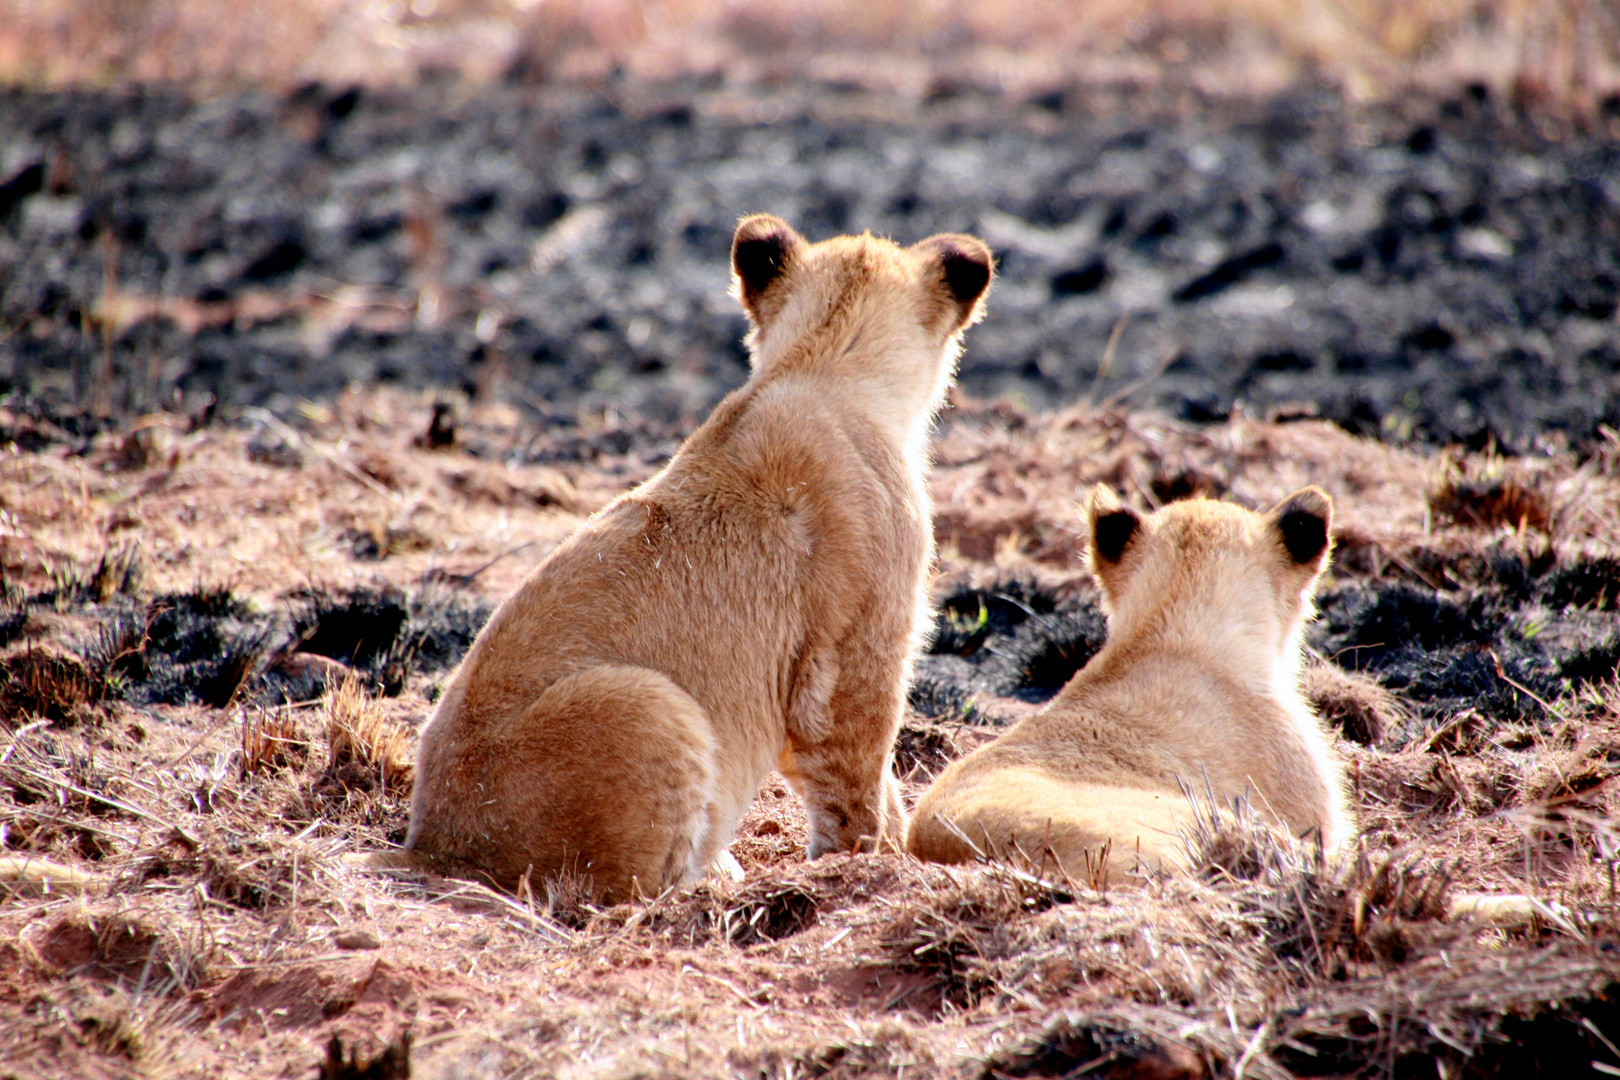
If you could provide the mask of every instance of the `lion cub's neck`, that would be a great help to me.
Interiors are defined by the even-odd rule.
[[[953,373],[961,341],[956,335],[939,348],[888,328],[880,318],[861,318],[858,311],[830,314],[825,322],[784,343],[761,341],[755,359],[760,394],[800,398],[804,407],[862,420],[878,432],[886,444],[901,448],[910,471],[919,473],[926,467],[928,435]]]
[[[1272,584],[1239,559],[1216,558],[1198,566],[1179,559],[1150,559],[1130,582],[1129,591],[1109,614],[1109,639],[1105,651],[1136,660],[1149,656],[1173,658],[1226,672],[1243,673],[1243,681],[1258,688],[1278,682],[1289,688],[1299,669],[1304,622],[1309,609],[1303,597],[1291,603],[1277,601]]]

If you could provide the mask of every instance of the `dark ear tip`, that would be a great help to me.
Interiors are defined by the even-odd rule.
[[[1330,519],[1332,511],[1332,498],[1321,488],[1313,485],[1299,489],[1284,500],[1284,506],[1313,513]]]
[[[747,282],[751,282],[761,272],[778,268],[783,260],[788,246],[784,238],[774,234],[766,236],[739,239],[733,247],[733,261],[736,271]]]
[[[1100,515],[1093,521],[1093,550],[1097,557],[1108,563],[1118,562],[1137,530],[1140,520],[1136,514],[1127,508],[1119,508]]]
[[[934,248],[939,258],[947,287],[956,303],[964,307],[972,304],[984,294],[994,274],[994,259],[989,247],[975,237],[958,234],[944,234],[923,242]]]
[[[744,301],[751,304],[784,269],[791,253],[801,241],[791,227],[774,215],[760,214],[744,219],[736,230],[732,250],[732,266],[742,285]]]
[[[1277,526],[1285,547],[1295,564],[1305,564],[1319,558],[1328,546],[1332,519],[1332,500],[1321,488],[1309,487],[1290,495],[1275,511]]]
[[[740,220],[734,234],[734,247],[748,241],[764,239],[773,234],[792,235],[793,231],[786,222],[772,214],[760,213],[747,216]]]

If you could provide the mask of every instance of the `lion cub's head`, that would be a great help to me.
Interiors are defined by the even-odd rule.
[[[1260,645],[1274,656],[1295,653],[1316,582],[1329,561],[1333,502],[1317,487],[1302,488],[1263,514],[1206,498],[1175,502],[1144,516],[1122,505],[1110,490],[1100,486],[1092,490],[1085,512],[1089,535],[1088,566],[1101,587],[1112,638],[1157,631],[1170,636]]]
[[[976,238],[954,234],[937,235],[905,248],[869,234],[839,237],[812,245],[778,217],[756,214],[739,223],[732,247],[733,289],[753,324],[748,340],[755,372],[785,369],[851,381],[915,412],[937,403],[952,376],[962,330],[981,316],[981,300],[993,277],[993,258],[987,246]]]

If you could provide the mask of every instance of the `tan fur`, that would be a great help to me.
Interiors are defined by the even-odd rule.
[[[508,887],[567,871],[588,877],[597,896],[612,901],[692,878],[729,841],[767,771],[779,766],[805,800],[811,824],[810,854],[901,845],[905,820],[890,762],[910,661],[926,611],[925,575],[932,558],[931,512],[925,489],[926,431],[952,376],[963,329],[975,319],[992,270],[989,249],[973,238],[942,235],[905,249],[868,235],[810,245],[776,218],[744,219],[732,248],[737,291],[753,322],[751,379],[722,403],[661,473],[602,510],[533,572],[482,630],[421,735],[406,847],[426,867],[480,875]]]
[[[1075,877],[1111,843],[1110,866],[1131,868],[1138,849],[1147,864],[1176,864],[1194,810],[1182,786],[1222,805],[1246,793],[1256,811],[1295,836],[1317,829],[1331,852],[1341,848],[1353,831],[1343,792],[1343,768],[1298,687],[1302,634],[1315,582],[1327,562],[1331,503],[1320,490],[1307,487],[1265,515],[1203,499],[1175,503],[1142,518],[1124,508],[1105,489],[1094,490],[1087,507],[1090,569],[1102,588],[1109,624],[1109,641],[1044,710],[940,774],[919,803],[907,842],[913,855],[941,862],[967,862],[976,855],[1040,857],[1046,849]],[[1283,538],[1284,519],[1296,536],[1320,528],[1320,549],[1297,558]]]

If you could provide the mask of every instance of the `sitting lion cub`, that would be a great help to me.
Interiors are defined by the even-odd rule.
[[[614,902],[691,878],[730,840],[765,773],[778,766],[802,795],[810,821],[809,855],[901,845],[906,821],[891,766],[910,660],[927,605],[924,581],[932,556],[931,512],[925,485],[927,429],[952,378],[963,329],[975,320],[993,272],[989,248],[972,237],[941,234],[905,249],[869,235],[809,244],[778,218],[756,215],[739,224],[731,253],[737,293],[751,320],[752,377],[720,405],[659,474],[605,508],[547,558],[499,608],[475,641],[421,735],[404,862],[514,885],[522,879],[577,873],[597,899]]]
[[[1344,802],[1342,766],[1298,688],[1302,635],[1316,581],[1328,562],[1332,502],[1322,490],[1310,486],[1295,493],[1264,515],[1204,498],[1175,503],[1144,517],[1123,506],[1105,488],[1095,488],[1088,502],[1089,568],[1101,587],[1110,630],[1107,643],[1045,709],[941,773],[918,804],[908,839],[909,851],[924,859],[952,863],[1019,853],[1038,859],[1048,848],[1066,873],[1076,876],[1111,843],[1113,865],[1131,865],[1138,850],[1148,864],[1175,863],[1195,811],[1184,788],[1203,800],[1211,790],[1219,806],[1247,793],[1255,811],[1296,836],[1317,829],[1330,853],[1349,840],[1352,824]]]

